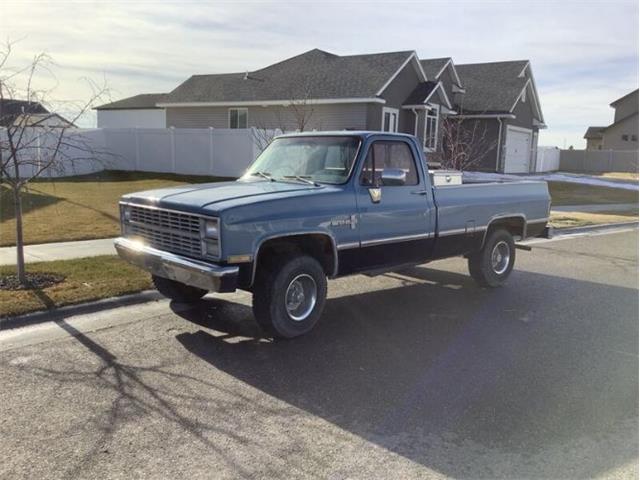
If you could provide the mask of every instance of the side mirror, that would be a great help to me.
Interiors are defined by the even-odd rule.
[[[396,168],[387,168],[383,170],[381,178],[383,186],[404,186],[406,183],[407,172],[402,169]]]

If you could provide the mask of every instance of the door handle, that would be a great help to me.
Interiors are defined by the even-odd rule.
[[[418,195],[427,195],[428,191],[426,190],[419,190],[417,191],[412,191],[411,194]]]

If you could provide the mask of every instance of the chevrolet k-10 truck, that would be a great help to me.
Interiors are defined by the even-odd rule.
[[[230,292],[241,289],[252,292],[254,317],[272,336],[293,337],[309,332],[319,320],[326,301],[327,279],[359,273],[376,274],[451,256],[466,256],[471,276],[483,287],[498,287],[508,278],[515,261],[515,241],[542,234],[549,218],[550,198],[546,182],[481,183],[433,187],[421,147],[414,136],[390,133],[344,131],[285,135],[275,138],[238,181],[175,187],[125,195],[121,201],[122,236],[114,242],[120,257],[151,272],[155,287],[165,296],[179,302],[196,301],[208,292]]]

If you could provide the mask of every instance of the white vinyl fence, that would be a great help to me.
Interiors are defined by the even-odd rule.
[[[550,172],[559,170],[560,162],[560,150],[556,147],[539,146],[537,149],[535,172]]]
[[[82,148],[65,148],[63,168],[51,169],[43,175],[53,177],[85,174],[107,169],[234,177],[239,177],[259,154],[266,138],[273,136],[276,132],[257,131],[253,129],[162,129],[128,128],[118,129],[105,128],[101,129],[78,129],[65,132],[65,143],[82,145]],[[24,154],[34,159],[29,165],[24,165],[21,171],[21,176],[29,176],[38,168],[40,152],[48,149],[33,148]],[[41,156],[46,159],[46,152]]]

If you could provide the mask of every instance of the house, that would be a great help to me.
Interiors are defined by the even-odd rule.
[[[465,89],[465,94],[460,97],[455,107],[459,116],[477,131],[481,132],[489,143],[487,147],[488,152],[474,169],[498,171],[508,173],[525,173],[534,172],[539,130],[546,127],[543,116],[530,62],[526,60],[517,61],[465,64],[457,65],[456,68]]]
[[[98,107],[98,126],[152,126],[126,118],[142,110],[165,112],[165,127],[230,129],[245,128],[293,130],[376,130],[410,133],[417,137],[428,157],[438,158],[443,152],[445,119],[452,118],[473,129],[479,123],[491,138],[492,150],[476,167],[487,170],[530,172],[537,142],[537,132],[544,124],[529,61],[465,65],[462,72],[451,58],[419,59],[415,51],[408,51],[342,56],[315,49],[255,71],[223,74],[194,75],[168,93],[155,98],[151,95],[140,95]]]
[[[600,150],[604,149],[608,150],[637,151],[638,147],[639,112],[638,103],[639,99],[638,88],[611,103],[610,107],[614,108],[614,119],[613,123],[607,126],[589,126],[584,136],[587,142],[586,150]]]
[[[96,107],[97,115],[97,126],[100,128],[133,128],[137,127],[154,128],[166,128],[166,121],[165,110],[156,104],[163,101],[166,95],[165,93],[154,93],[150,94],[141,94]]]
[[[49,112],[41,103],[33,101],[6,99],[0,100],[0,127],[19,126],[57,128],[75,128],[74,124],[58,114]]]

